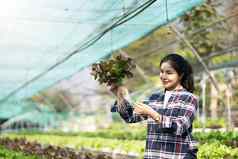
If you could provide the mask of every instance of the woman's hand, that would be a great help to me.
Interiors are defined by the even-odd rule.
[[[124,98],[129,95],[128,90],[125,86],[121,85],[122,86],[115,85],[117,84],[112,84],[110,88],[110,91],[119,98],[121,99]]]
[[[129,94],[128,90],[125,86],[121,85],[119,86],[115,84],[112,84],[110,90],[117,98],[118,104],[119,106],[123,104],[124,99],[128,99],[127,100],[129,99]]]
[[[160,122],[160,114],[159,114],[153,109],[149,106],[145,104],[141,103],[135,103],[134,110],[135,113],[140,115],[150,117],[156,121],[156,122]]]
[[[145,104],[141,103],[135,103],[134,107],[134,111],[136,114],[150,116],[150,115],[154,110],[149,106]]]

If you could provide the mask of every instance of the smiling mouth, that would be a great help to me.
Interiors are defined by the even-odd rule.
[[[169,80],[165,80],[167,81],[161,81],[166,84],[172,82]]]

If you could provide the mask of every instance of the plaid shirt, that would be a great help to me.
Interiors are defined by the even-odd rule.
[[[193,139],[191,134],[192,130],[192,123],[194,119],[198,105],[198,98],[184,89],[177,91],[173,91],[167,103],[165,108],[163,108],[163,103],[165,94],[162,92],[155,93],[150,96],[149,99],[143,102],[151,107],[161,115],[161,120],[160,124],[156,123],[152,118],[143,117],[133,113],[133,108],[131,104],[126,100],[124,100],[124,104],[117,110],[122,118],[128,123],[133,123],[142,121],[147,119],[147,131],[146,146],[145,150],[144,159],[183,159],[186,155],[188,151],[197,148],[197,142]],[[114,107],[115,108],[117,103],[115,102]]]

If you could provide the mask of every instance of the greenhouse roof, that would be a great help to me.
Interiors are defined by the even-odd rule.
[[[41,0],[37,1],[29,0],[10,0],[4,2],[0,7],[1,26],[0,29],[1,36],[0,45],[0,51],[2,54],[0,61],[0,85],[1,91],[0,96],[1,104],[5,103],[8,99],[20,100],[33,95],[39,91],[49,87],[61,80],[67,78],[100,59],[108,57],[113,51],[126,46],[161,26],[166,24],[187,11],[203,2],[203,0],[126,0],[122,1],[116,0],[97,0],[91,1],[83,0],[79,1],[67,0]]]

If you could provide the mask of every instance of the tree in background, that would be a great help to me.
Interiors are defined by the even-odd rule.
[[[224,2],[219,1],[207,0],[202,6],[197,7],[182,18],[181,21],[185,29],[184,33],[193,46],[198,52],[205,61],[208,66],[212,67],[222,63],[228,62],[233,59],[234,59],[232,53],[231,55],[229,50],[234,44],[234,35],[232,32],[231,27],[232,25],[225,20],[223,20],[225,15],[221,15],[221,13],[224,14],[220,8],[224,7]],[[212,118],[217,118],[218,116],[217,112],[219,111],[217,107],[219,103],[218,97],[218,93],[214,87],[211,84],[209,88],[210,90],[210,109]],[[224,76],[225,75],[221,76],[213,75],[217,78],[221,77],[222,79],[218,79],[218,82],[224,82]],[[184,44],[181,45],[184,47]],[[237,59],[237,55],[235,58]]]

